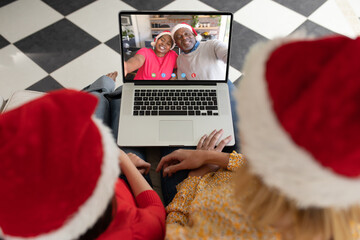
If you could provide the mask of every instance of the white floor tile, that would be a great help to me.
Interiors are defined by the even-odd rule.
[[[354,31],[334,0],[328,0],[312,14],[309,16],[309,20],[310,20],[316,23],[337,33],[345,35],[345,36],[354,37],[355,35]]]
[[[122,80],[120,76],[122,76],[120,61],[121,59],[120,55],[106,45],[102,44],[88,52],[62,67],[51,74],[52,77],[62,85],[67,88],[71,88],[80,90],[90,84],[94,81],[99,77],[110,72],[118,71],[119,75],[117,79],[117,86],[122,85]]]
[[[231,82],[233,82],[239,78],[242,74],[241,72],[234,68],[230,66],[229,71],[229,78]]]
[[[105,42],[113,37],[119,33],[119,27],[118,14],[120,10],[136,10],[124,2],[117,0],[100,0],[102,1],[97,1],[67,16],[67,18],[81,28],[89,33],[100,41]]]
[[[218,11],[202,2],[195,0],[177,0],[160,9],[162,11],[180,10],[189,11]]]
[[[39,0],[19,0],[0,8],[0,33],[8,40],[13,43],[43,28],[63,18],[63,16],[43,2]]]
[[[30,86],[43,78],[47,76],[47,73],[13,45],[9,45],[1,49],[0,50],[0,87],[0,95],[5,99],[9,98],[13,92],[18,90],[22,90]]]
[[[270,0],[253,0],[234,14],[234,19],[245,26],[266,37],[270,39],[281,36],[285,36],[291,33],[305,21],[307,18],[279,4]]]

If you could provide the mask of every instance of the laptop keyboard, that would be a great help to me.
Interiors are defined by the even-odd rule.
[[[189,115],[200,116],[214,116],[218,115],[218,107],[216,89],[135,89],[134,94],[133,116],[162,116],[181,115],[185,116]]]

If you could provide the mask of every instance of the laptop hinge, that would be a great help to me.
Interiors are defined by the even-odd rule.
[[[194,82],[188,82],[190,81],[185,82],[171,81],[166,81],[166,83],[162,82],[164,81],[158,82],[152,81],[150,82],[144,81],[140,81],[138,82],[134,82],[134,85],[139,85],[137,86],[144,85],[166,85],[164,86],[175,85],[177,86],[182,85],[188,85],[186,86],[195,85],[213,86],[215,86],[218,84],[215,82],[209,82],[207,81],[206,83]]]

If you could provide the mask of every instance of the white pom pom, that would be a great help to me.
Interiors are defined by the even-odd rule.
[[[156,43],[155,42],[151,42],[151,46],[154,47],[155,47]]]
[[[199,33],[196,37],[196,40],[200,42],[202,38],[202,37]]]

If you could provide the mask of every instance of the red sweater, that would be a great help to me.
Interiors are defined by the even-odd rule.
[[[127,184],[121,179],[116,183],[115,191],[117,203],[117,213],[113,220],[107,229],[97,240],[108,240],[123,239],[121,240],[130,239],[164,239],[165,233],[165,219],[166,215],[164,207],[159,197],[156,192],[152,190],[144,191],[135,198],[132,194]]]

